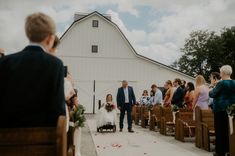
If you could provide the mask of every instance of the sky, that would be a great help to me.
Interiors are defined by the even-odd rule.
[[[183,54],[180,51],[184,44],[185,40],[193,30],[206,30],[219,32],[222,28],[235,26],[235,0],[0,0],[0,47],[5,49],[7,54],[19,51],[27,45],[28,43],[24,30],[24,24],[26,16],[34,12],[43,12],[49,15],[55,20],[57,27],[57,33],[60,37],[72,23],[75,12],[88,13],[95,11],[105,14],[111,15],[112,21],[118,25],[138,53],[145,56],[167,65],[171,64]]]

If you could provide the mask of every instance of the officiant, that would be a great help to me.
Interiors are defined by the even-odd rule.
[[[120,132],[122,132],[124,124],[123,124],[125,113],[126,112],[127,112],[128,128],[128,132],[133,133],[134,131],[132,129],[132,119],[131,117],[132,105],[136,104],[136,100],[133,88],[130,86],[128,86],[128,82],[125,80],[123,80],[122,83],[122,88],[121,86],[118,90],[117,97],[117,102],[118,108],[120,111],[120,125],[119,123],[120,128]]]

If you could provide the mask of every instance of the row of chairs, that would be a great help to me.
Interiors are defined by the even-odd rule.
[[[67,134],[66,129],[66,120],[65,116],[58,116],[57,127],[43,127],[21,128],[0,128],[0,155],[3,156],[59,156],[74,156],[75,150],[73,143],[73,131],[71,128]]]
[[[195,138],[195,146],[199,148],[203,149],[207,151],[211,151],[211,144],[214,144],[215,140],[214,119],[213,112],[210,110],[203,110],[199,108],[201,107],[196,107],[195,112],[195,121],[194,118],[194,114],[192,110],[184,109],[180,109],[177,113],[173,113],[171,107],[163,107],[159,105],[151,106],[153,107],[142,105],[136,105],[133,107],[132,116],[134,121],[136,125],[141,125],[141,127],[146,128],[148,124],[150,131],[159,131],[163,135],[171,135],[175,137],[175,139],[180,141],[185,142],[185,138],[188,137]],[[230,155],[235,156],[235,133],[230,136]],[[235,127],[235,121],[233,125]]]

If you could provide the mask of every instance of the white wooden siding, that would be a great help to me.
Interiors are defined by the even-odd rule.
[[[150,86],[154,83],[162,87],[167,79],[172,80],[175,78],[180,78],[189,81],[194,81],[194,79],[181,73],[144,59],[137,57],[132,48],[119,31],[112,23],[108,21],[98,14],[94,13],[95,14],[78,22],[71,27],[63,37],[58,48],[58,56],[63,60],[65,65],[67,65],[75,81],[75,84],[78,89],[80,103],[86,106],[87,113],[92,113],[93,109],[92,98],[93,100],[93,81],[96,80],[96,111],[98,107],[97,104],[99,99],[104,102],[106,94],[110,93],[113,94],[114,102],[116,102],[116,98],[117,88],[121,86],[121,80],[128,80],[131,86],[133,86],[136,93],[136,97],[138,100],[144,89],[150,90]],[[91,53],[91,45],[98,45],[98,53]],[[92,20],[99,20],[99,28],[93,28],[92,26]]]

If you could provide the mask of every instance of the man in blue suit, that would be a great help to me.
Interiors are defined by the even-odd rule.
[[[122,85],[123,86],[118,89],[117,98],[117,104],[120,111],[120,132],[122,132],[123,127],[123,123],[126,110],[127,112],[128,128],[128,132],[133,133],[134,131],[132,129],[132,121],[131,117],[132,105],[136,104],[136,100],[134,92],[132,87],[130,86],[128,86],[128,82],[125,80],[123,80]]]
[[[181,108],[183,107],[184,95],[185,95],[184,91],[181,87],[181,80],[178,78],[176,78],[173,83],[173,84],[176,89],[173,95],[173,97],[171,103],[174,105],[179,106],[177,107]]]

